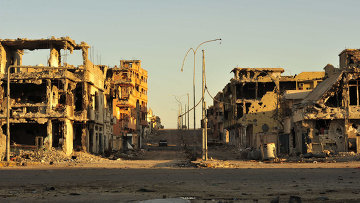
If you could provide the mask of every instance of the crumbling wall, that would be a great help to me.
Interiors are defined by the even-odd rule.
[[[274,139],[272,139],[273,135],[277,133],[279,129],[279,122],[277,117],[278,115],[278,97],[277,93],[273,91],[274,92],[268,92],[262,97],[260,101],[259,100],[247,101],[243,101],[243,115],[237,122],[244,126],[252,125],[252,134],[250,144],[253,147],[260,147],[261,144],[268,143],[268,141],[274,142]],[[248,138],[249,131],[246,136]],[[269,138],[265,137],[269,135]],[[244,133],[246,131],[241,131]]]
[[[3,128],[2,127],[6,125],[2,125],[4,124],[0,121],[0,161],[4,160],[6,151],[6,136],[3,132]]]

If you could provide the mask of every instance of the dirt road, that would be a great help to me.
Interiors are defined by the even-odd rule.
[[[250,201],[268,202],[279,197],[280,202],[287,202],[291,196],[300,196],[304,202],[317,202],[325,200],[329,202],[360,202],[360,169],[355,168],[327,169],[308,168],[304,169],[114,169],[98,168],[94,169],[80,168],[71,168],[69,169],[43,169],[39,170],[29,169],[9,169],[0,171],[0,202],[86,202],[132,202],[142,200],[158,198],[183,197],[191,198],[193,202],[219,201],[236,202]]]
[[[298,163],[294,162],[272,163],[238,160],[238,153],[227,148],[211,148],[210,156],[215,159],[205,162],[194,161],[189,167],[183,147],[179,143],[178,138],[169,138],[169,144],[177,143],[177,146],[165,148],[156,147],[156,139],[152,142],[155,146],[142,151],[139,160],[112,160],[85,155],[83,160],[93,160],[83,162],[72,159],[58,163],[30,163],[26,166],[0,167],[0,202],[135,202],[152,199],[184,198],[192,202],[272,202],[289,202],[290,197],[301,198],[302,202],[360,202],[360,161],[354,161],[336,162],[327,160]],[[173,134],[170,130],[167,134]]]

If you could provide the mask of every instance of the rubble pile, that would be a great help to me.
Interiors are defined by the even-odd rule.
[[[43,149],[33,150],[20,150],[12,153],[11,158],[12,161],[16,162],[20,165],[26,166],[29,163],[39,163],[50,164],[50,165],[58,163],[91,163],[102,162],[107,161],[107,159],[94,155],[84,152],[73,152],[72,155],[68,156],[60,149],[56,149],[52,148],[50,151],[44,148]]]
[[[120,159],[129,160],[139,160],[143,159],[144,155],[144,150],[129,150],[125,151],[113,151],[108,158],[108,159],[113,160],[122,160]]]
[[[332,163],[339,162],[343,162],[360,161],[360,155],[353,152],[341,152],[337,153],[315,153],[317,154],[310,153],[302,154],[299,156],[291,156],[283,157],[286,162],[295,162],[302,163],[321,162]]]
[[[201,168],[234,168],[235,166],[235,165],[228,162],[228,161],[215,160],[212,160],[208,161],[203,161],[205,162],[201,161],[194,164],[196,164],[196,167]]]

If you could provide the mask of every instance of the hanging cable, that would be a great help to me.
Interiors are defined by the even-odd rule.
[[[202,97],[197,104],[193,107],[187,111],[180,115],[179,116],[179,117],[183,116],[191,111],[201,103],[202,99]]]

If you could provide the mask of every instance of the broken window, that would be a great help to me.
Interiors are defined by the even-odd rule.
[[[315,126],[315,130],[316,129],[319,131],[314,134],[316,135],[324,135],[329,133],[330,121],[328,120],[316,120]]]
[[[36,65],[41,66],[47,66],[48,64],[48,60],[50,56],[50,50],[48,49],[39,49],[35,51],[25,50],[24,49],[24,53],[22,57],[22,65],[27,66],[32,66]],[[22,69],[21,71],[28,70],[26,69]]]
[[[53,141],[52,145],[54,148],[61,147],[62,147],[63,135],[63,122],[57,121],[52,121],[52,131]]]
[[[237,119],[241,119],[239,118],[243,117],[243,104],[237,104]]]
[[[60,95],[59,103],[63,105],[67,104],[66,103],[66,94],[63,93],[61,94]]]
[[[265,92],[270,92],[274,91],[275,85],[276,84],[272,82],[269,82],[265,83],[258,83],[257,94],[257,98],[260,99],[267,93]]]
[[[224,112],[224,116],[226,120],[229,120],[229,111],[225,110]]]
[[[255,99],[256,97],[256,83],[250,82],[249,83],[241,84],[236,85],[236,98],[239,99]]]
[[[83,85],[82,83],[78,83],[76,86],[75,91],[75,111],[79,111],[83,110]]]
[[[46,101],[46,96],[47,98],[46,91],[46,85],[47,84],[43,83],[39,85],[31,83],[11,83],[10,88],[10,90],[11,98],[15,99],[16,103],[23,103],[21,104],[28,103],[40,103]]]
[[[246,114],[249,113],[250,107],[251,107],[251,103],[246,103],[245,106],[246,110]]]
[[[326,102],[325,105],[331,107],[338,107],[342,106],[342,89],[340,89],[340,90],[334,93],[334,95],[330,96]]]
[[[36,140],[40,140],[36,137],[40,137],[44,138],[42,140],[47,136],[47,125],[45,124],[32,123],[28,122],[29,123],[21,123],[11,124],[10,130],[11,138],[11,144],[14,145],[36,145]]]
[[[81,151],[82,142],[81,144],[82,136],[82,131],[83,127],[81,123],[74,123],[73,127],[74,131],[73,129],[74,134],[73,147],[75,151]]]
[[[95,110],[98,111],[99,109],[99,95],[97,91],[95,94]]]
[[[71,52],[70,54],[70,50],[60,50],[61,60],[61,65],[68,64],[74,65],[76,66],[83,65],[83,55],[82,50],[73,50],[72,54]],[[93,57],[90,50],[90,61],[93,61],[95,64],[94,59],[94,55]]]
[[[280,92],[284,92],[286,90],[296,90],[296,82],[294,81],[289,81],[285,82],[280,82]]]
[[[349,93],[350,101],[350,105],[355,105],[359,106],[359,95],[360,91],[359,84],[359,80],[350,80],[349,83]]]

